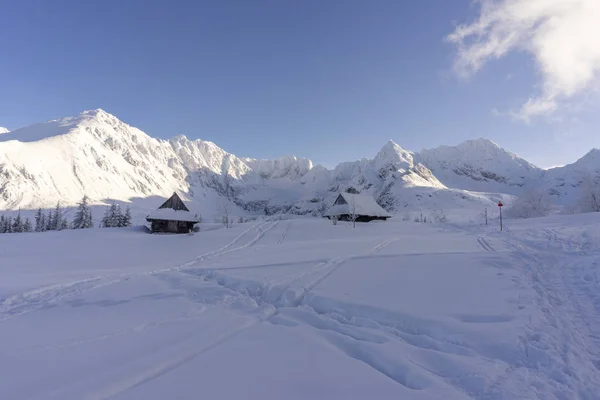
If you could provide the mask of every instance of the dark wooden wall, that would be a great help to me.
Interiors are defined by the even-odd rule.
[[[193,222],[177,221],[153,220],[151,223],[151,232],[178,233],[187,233],[193,229],[194,224]]]

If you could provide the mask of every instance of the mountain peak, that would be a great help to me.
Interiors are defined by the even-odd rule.
[[[97,109],[88,110],[84,110],[80,115],[97,116],[104,116],[108,115],[109,116],[113,116],[102,109],[101,108],[97,108]]]
[[[600,169],[600,149],[594,148],[587,153],[582,157],[574,163],[570,165],[572,165],[579,168],[583,168],[591,171]]]
[[[491,140],[482,137],[482,138],[467,140],[456,146],[462,148],[471,147],[469,148],[485,149],[489,149],[502,150],[500,146],[496,143]]]
[[[11,132],[6,128],[2,127],[1,127],[0,128],[0,134],[3,134]]]
[[[380,168],[389,165],[393,165],[399,168],[407,169],[413,166],[413,153],[404,149],[392,140],[389,140],[381,149],[375,157],[374,161],[378,168]]]
[[[107,112],[102,109],[98,108],[99,109],[87,110],[81,112],[79,116],[79,120],[83,119],[86,120],[94,120],[104,122],[119,122],[120,120],[115,116]]]
[[[391,139],[386,142],[386,144],[381,148],[380,152],[388,151],[401,152],[406,152],[406,150],[402,148],[402,147],[392,140]]]
[[[5,133],[0,136],[0,142],[15,140],[22,142],[32,142],[59,137],[69,134],[77,134],[85,131],[90,125],[95,126],[102,124],[109,125],[115,129],[121,126],[127,126],[116,117],[100,109],[82,111],[78,116],[61,118],[39,123],[18,129]]]
[[[600,155],[600,149],[596,148],[592,148],[584,157],[599,157]]]

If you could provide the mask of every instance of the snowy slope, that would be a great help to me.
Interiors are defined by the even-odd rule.
[[[212,399],[375,399],[458,400],[569,399],[596,400],[600,385],[599,294],[600,216],[595,214],[514,222],[502,233],[480,227],[466,230],[410,223],[363,224],[352,230],[345,222],[335,226],[321,219],[269,220],[187,236],[147,235],[132,229],[95,229],[44,233],[1,235],[0,257],[0,399],[186,399],[201,396]]]
[[[0,134],[4,134],[9,132],[10,131],[6,128],[2,127],[0,127]]]
[[[94,202],[104,202],[109,199],[134,202],[156,196],[166,197],[176,190],[186,193],[189,199],[200,204],[200,211],[206,214],[219,209],[221,203],[235,203],[237,209],[250,213],[271,214],[277,213],[318,214],[329,206],[338,192],[351,188],[371,195],[389,210],[437,207],[444,203],[449,207],[464,206],[465,200],[480,204],[486,201],[486,195],[473,196],[444,186],[427,167],[415,160],[415,156],[390,140],[374,158],[341,164],[332,170],[313,165],[310,160],[291,156],[273,160],[240,158],[223,150],[213,143],[200,140],[191,141],[181,134],[168,141],[151,138],[143,132],[126,124],[102,110],[92,110],[75,117],[59,119],[16,130],[0,136],[0,209],[48,207],[59,201],[65,205],[72,205],[85,194]]]
[[[560,204],[572,204],[577,202],[582,188],[589,179],[598,182],[600,175],[600,149],[593,149],[583,157],[574,163],[558,168],[554,168],[546,171],[544,178],[544,185],[552,196],[554,201]]]
[[[513,154],[501,148],[492,141],[485,139],[478,139],[464,142],[456,146],[443,146],[432,149],[425,149],[419,153],[419,158],[446,186],[473,191],[482,191],[508,193],[517,195],[522,193],[524,187],[540,180],[544,171]]]
[[[0,135],[0,210],[12,210],[54,206],[59,201],[64,205],[73,205],[86,194],[95,205],[111,200],[129,202],[142,213],[156,207],[156,203],[177,190],[193,203],[196,211],[206,216],[219,214],[226,205],[237,214],[306,214],[319,215],[329,207],[339,192],[348,190],[370,195],[388,211],[397,213],[444,209],[479,214],[484,207],[490,207],[500,200],[510,203],[513,195],[519,195],[534,187],[544,186],[563,203],[573,202],[578,197],[582,178],[600,169],[600,157],[593,151],[577,163],[545,172],[486,139],[471,140],[455,146],[445,146],[414,153],[391,141],[385,144],[374,158],[342,163],[331,170],[313,165],[310,160],[293,156],[272,160],[241,158],[227,152],[211,142],[187,139],[183,134],[168,140],[155,139],[102,110],[90,110],[77,116],[49,121]]]
[[[64,204],[73,204],[86,193],[94,202],[107,199],[128,200],[153,196],[168,196],[175,190],[186,192],[197,198],[216,195],[233,196],[240,186],[237,182],[251,170],[246,161],[226,152],[211,142],[197,140],[191,141],[181,135],[168,141],[154,139],[139,130],[120,121],[115,117],[101,110],[86,111],[78,117],[55,120],[10,132],[0,137],[0,200],[1,208],[23,208],[41,206],[50,206],[60,200]],[[266,171],[280,179],[292,174],[296,164],[305,169],[308,161],[299,159],[285,160],[271,162],[254,162],[262,171]]]

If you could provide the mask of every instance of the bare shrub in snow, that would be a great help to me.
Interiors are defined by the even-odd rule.
[[[349,208],[348,220],[352,222],[354,229],[356,226],[356,221],[358,217],[356,205],[356,201],[353,195],[349,205],[348,204]]]
[[[447,223],[448,221],[447,217],[444,210],[442,209],[440,210],[434,210],[432,216],[434,222],[439,223]]]
[[[221,223],[226,227],[224,228],[229,228],[232,226],[233,222],[231,218],[230,219],[229,210],[230,206],[228,202],[227,201],[223,201],[222,205],[221,203],[221,208],[223,213],[221,217]]]
[[[332,215],[328,218],[331,220],[333,225],[337,225],[338,221],[339,221],[340,217],[339,215]]]
[[[581,186],[581,197],[579,201],[579,208],[581,212],[600,212],[600,184],[596,181],[589,175],[583,182]]]
[[[506,213],[508,217],[519,218],[530,218],[546,216],[550,210],[550,202],[549,197],[546,192],[541,189],[534,189],[527,192],[520,197],[513,203],[512,207],[508,209]]]

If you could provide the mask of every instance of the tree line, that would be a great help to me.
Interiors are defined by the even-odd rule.
[[[40,208],[36,211],[34,218],[34,223],[28,218],[22,218],[20,212],[15,217],[0,215],[0,233],[14,233],[55,231],[67,229],[85,229],[93,227],[93,222],[92,211],[88,204],[88,199],[86,195],[78,204],[73,220],[69,222],[66,217],[64,211],[58,202],[56,207],[46,213]],[[128,206],[124,213],[118,204],[113,202],[107,209],[100,223],[100,227],[129,227],[132,223],[131,213]]]

